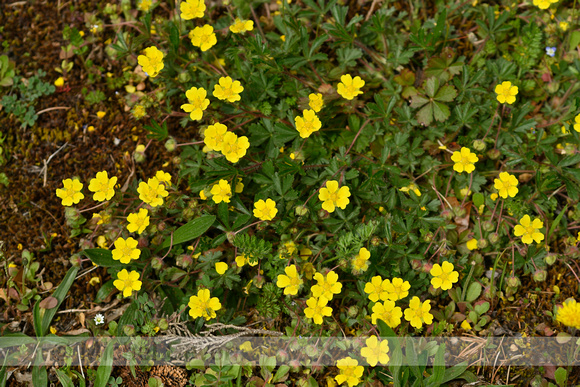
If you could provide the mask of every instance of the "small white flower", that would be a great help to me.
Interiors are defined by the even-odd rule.
[[[95,324],[98,325],[104,324],[105,320],[105,317],[101,314],[100,313],[96,315],[94,319]]]

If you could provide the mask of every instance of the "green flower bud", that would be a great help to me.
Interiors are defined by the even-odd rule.
[[[482,227],[484,231],[489,232],[493,230],[494,230],[495,226],[494,225],[491,221],[485,221],[484,223],[483,221]]]
[[[480,139],[473,141],[473,147],[476,151],[481,152],[485,151],[486,147],[486,143],[482,140],[478,140]]]
[[[151,265],[154,270],[161,270],[161,269],[163,266],[163,261],[162,259],[158,257],[154,257],[151,261]]]
[[[539,282],[543,282],[546,280],[548,272],[544,269],[539,269],[534,272],[533,277],[534,281]]]
[[[493,233],[488,236],[489,243],[490,242],[492,244],[496,244],[499,240],[499,234],[497,233]]]
[[[347,315],[351,318],[356,318],[359,312],[359,308],[355,305],[354,305],[348,308]]]
[[[159,326],[160,330],[164,330],[168,329],[168,322],[165,318],[161,318],[158,323],[158,328]]]
[[[166,141],[165,143],[165,147],[168,152],[171,152],[175,150],[177,145],[177,142],[173,137],[169,137]]]
[[[492,160],[497,160],[501,156],[501,152],[497,149],[493,148],[495,149],[491,149],[487,152],[487,156]]]
[[[482,249],[488,246],[488,242],[487,240],[482,238],[478,240],[478,246],[481,250]]]
[[[295,208],[295,214],[298,216],[304,216],[308,214],[308,209],[306,206],[300,205]]]
[[[136,331],[134,325],[130,324],[128,324],[123,326],[123,331],[126,336],[134,336]]]
[[[557,255],[555,254],[548,254],[545,258],[545,260],[546,264],[551,266],[552,265],[556,262],[557,258]]]

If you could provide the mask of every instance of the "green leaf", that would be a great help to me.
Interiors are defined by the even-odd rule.
[[[94,387],[105,387],[108,385],[108,381],[112,371],[113,357],[113,352],[114,346],[116,339],[112,339],[107,345],[103,353],[97,370],[95,382]]]
[[[397,336],[393,330],[382,320],[381,319],[377,319],[377,323],[379,331],[381,337],[395,337]]]
[[[441,87],[437,93],[434,99],[437,101],[444,102],[450,102],[454,100],[457,95],[457,91],[454,87],[449,85],[444,85],[446,86]]]
[[[59,380],[63,387],[74,387],[74,385],[70,377],[65,373],[59,369],[55,367],[55,371]]]
[[[482,193],[474,193],[472,199],[474,204],[476,208],[478,208],[485,203],[484,196]]]
[[[212,215],[205,215],[193,220],[182,226],[175,231],[173,235],[173,245],[175,245],[189,241],[198,237],[205,233],[212,225],[215,221],[216,217]],[[171,238],[167,237],[161,245],[161,249],[169,247],[171,243]]]
[[[412,100],[410,106],[413,108],[417,108],[422,106],[430,102],[430,99],[418,94],[411,97]]]
[[[46,366],[36,365],[32,367],[32,381],[34,387],[44,387],[48,386],[48,375],[47,371]],[[42,352],[44,351],[38,351],[36,355],[35,364],[39,364],[43,363],[43,359]]]
[[[568,205],[567,203],[566,205],[560,212],[552,224],[549,230],[549,235],[553,235],[553,233],[559,224],[563,216],[566,212]]]
[[[555,380],[560,387],[562,387],[566,386],[567,380],[567,372],[565,368],[559,367],[555,372]]]
[[[445,375],[445,357],[444,359],[445,351],[445,344],[440,344],[435,357],[433,367],[433,373],[428,379],[429,386],[441,386],[443,382]]]
[[[570,43],[569,50],[567,51],[571,51],[576,50],[576,49],[580,43],[580,31],[576,30],[572,32],[570,36]]]
[[[163,125],[161,126],[154,120],[152,118],[150,126],[146,125],[143,127],[147,130],[152,133],[147,135],[147,138],[152,139],[159,141],[164,141],[168,136],[168,131],[166,122],[163,122]]]
[[[471,302],[475,301],[480,295],[482,291],[482,289],[481,285],[477,282],[472,282],[469,286],[467,290],[466,299],[466,301]]]
[[[126,266],[119,261],[112,258],[112,251],[105,249],[96,248],[94,249],[86,249],[81,252],[91,260],[91,261],[99,266],[104,267],[122,267]]]
[[[430,103],[426,105],[417,113],[417,119],[419,123],[425,126],[426,126],[430,125],[433,120],[433,104]]]
[[[437,121],[442,122],[448,119],[450,115],[450,111],[448,107],[445,105],[439,102],[434,102],[432,103],[433,107],[433,112],[434,116]]]
[[[100,289],[98,291],[94,302],[97,303],[103,302],[115,288],[113,284],[114,280],[112,279],[102,285]]]
[[[428,79],[427,80],[425,86],[425,91],[428,96],[432,98],[435,97],[436,93],[439,88],[440,84],[438,79],[436,77],[432,77]]]
[[[58,310],[75,279],[79,269],[79,267],[74,266],[70,268],[60,284],[54,292],[52,296],[58,300],[58,304],[53,308],[45,310],[44,315],[42,319],[42,326],[43,332],[42,336],[44,336],[48,330],[54,316]]]

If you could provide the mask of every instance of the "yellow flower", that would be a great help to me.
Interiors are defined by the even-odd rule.
[[[242,178],[240,177],[238,177],[238,182],[236,183],[235,190],[236,193],[241,193],[243,192],[244,184],[242,182]]]
[[[163,57],[164,56],[162,52],[154,46],[144,49],[145,55],[138,55],[138,63],[142,66],[143,70],[152,78],[157,76],[160,71],[164,68]]]
[[[168,192],[166,190],[164,185],[160,183],[156,177],[152,177],[154,178],[149,178],[147,183],[143,182],[140,182],[137,190],[139,194],[139,198],[144,202],[148,204],[152,207],[156,207],[163,204],[163,198],[168,196]]]
[[[344,210],[349,203],[349,199],[350,195],[349,187],[343,185],[339,190],[338,182],[333,180],[328,180],[326,183],[326,187],[321,188],[319,194],[319,199],[323,201],[322,208],[330,213],[334,212],[336,206]]]
[[[299,116],[295,117],[295,122],[296,128],[300,134],[300,138],[308,138],[313,132],[318,131],[321,127],[321,122],[313,110],[303,110],[303,116]]]
[[[189,33],[189,37],[192,41],[192,45],[196,47],[200,47],[201,51],[206,51],[217,43],[217,38],[214,32],[214,28],[210,25],[207,24],[202,27],[197,27]]]
[[[253,267],[257,265],[259,260],[252,257],[247,258],[245,254],[236,257],[235,260],[238,267],[242,267],[247,263],[251,266]]]
[[[358,95],[364,93],[360,89],[365,85],[365,81],[358,76],[353,79],[349,73],[345,75],[341,76],[341,83],[339,83],[337,87],[337,91],[344,99],[351,100]]]
[[[228,268],[228,264],[224,262],[216,262],[215,265],[216,272],[221,275],[222,275],[226,272]]]
[[[280,38],[284,43],[286,40],[286,36],[285,35],[281,35]]]
[[[580,114],[578,114],[575,118],[575,122],[574,127],[573,125],[575,131],[580,132]]]
[[[201,18],[204,16],[204,12],[206,8],[204,0],[187,0],[180,3],[181,18],[185,20],[190,20],[196,18]]]
[[[218,183],[213,186],[211,190],[212,198],[216,204],[222,202],[229,203],[232,194],[230,185],[227,180],[221,179]]]
[[[245,352],[253,352],[254,350],[250,341],[246,341],[240,345],[239,348],[241,350]]]
[[[253,212],[254,216],[264,221],[271,220],[275,217],[278,211],[276,208],[276,202],[269,198],[265,201],[261,199],[254,204],[254,208]]]
[[[498,197],[498,194],[496,193],[492,193],[490,196],[490,198],[493,200],[491,201],[495,201]]]
[[[408,193],[409,191],[413,191],[417,196],[421,196],[421,193],[416,184],[412,183],[409,186],[398,189],[403,192]]]
[[[467,320],[463,320],[463,321],[460,326],[461,326],[461,328],[467,331],[472,329],[472,328],[468,321]]]
[[[114,187],[117,181],[117,177],[114,176],[109,179],[107,171],[101,171],[96,174],[96,178],[91,179],[88,187],[89,191],[94,192],[93,200],[101,202],[106,200],[110,200],[115,194]]]
[[[396,306],[394,301],[390,300],[385,300],[384,303],[377,302],[372,308],[372,312],[371,318],[373,324],[376,324],[379,319],[385,322],[388,326],[392,328],[396,328],[401,322],[401,318],[403,315],[401,308]]]
[[[152,0],[141,0],[138,2],[138,6],[139,10],[146,12],[150,9],[152,4]]]
[[[62,199],[62,206],[71,206],[80,202],[85,196],[80,192],[83,188],[83,184],[77,179],[72,180],[71,178],[63,180],[63,187],[61,190],[60,188],[56,190],[56,196]]]
[[[143,117],[147,114],[145,108],[141,105],[136,105],[133,110],[133,116],[138,120]]]
[[[323,316],[331,316],[333,308],[326,306],[329,300],[323,297],[321,298],[310,297],[306,302],[308,307],[304,309],[304,313],[307,318],[312,318],[315,324],[321,325],[323,322]]]
[[[203,317],[207,320],[209,320],[216,317],[216,311],[221,309],[222,306],[218,298],[216,297],[211,298],[210,291],[209,289],[199,289],[197,295],[198,296],[191,296],[189,300],[188,305],[190,308],[189,315],[193,318]]]
[[[498,179],[494,179],[494,187],[499,191],[499,195],[503,198],[511,197],[515,197],[518,192],[518,187],[517,189],[518,182],[517,178],[513,175],[506,172],[501,172]]]
[[[466,242],[466,247],[470,250],[474,250],[478,248],[478,243],[477,239],[473,238]]]
[[[470,148],[462,147],[460,151],[455,151],[451,157],[451,160],[455,163],[453,167],[454,170],[460,173],[464,172],[471,173],[475,170],[474,163],[479,160],[475,153],[471,153]]]
[[[105,236],[101,235],[97,238],[97,244],[100,248],[107,249],[109,248],[109,243],[108,245],[107,240]]]
[[[291,265],[287,267],[286,266],[285,271],[286,275],[278,275],[277,280],[277,286],[280,288],[284,288],[284,295],[296,295],[303,281],[299,276],[295,265]]]
[[[221,152],[226,158],[229,162],[236,163],[246,154],[248,149],[250,145],[248,138],[245,136],[238,137],[235,133],[231,132],[227,132],[224,136],[221,148]]]
[[[537,6],[541,9],[543,10],[548,9],[551,4],[556,3],[559,1],[557,0],[533,0],[533,5]]]
[[[227,126],[220,123],[215,123],[214,125],[210,125],[204,132],[204,142],[209,149],[216,151],[221,151],[223,148],[224,137],[227,132]]]
[[[206,97],[207,93],[205,89],[201,87],[200,88],[192,87],[185,93],[189,103],[181,105],[181,109],[182,109],[186,112],[190,112],[190,118],[193,120],[201,120],[203,115],[203,111],[209,106],[210,102]]]
[[[379,362],[384,365],[388,363],[390,359],[387,353],[389,350],[388,340],[383,340],[379,343],[377,336],[374,335],[369,337],[366,341],[367,346],[361,349],[361,355],[366,359],[370,366],[376,366]]]
[[[580,304],[578,304],[574,298],[569,298],[564,301],[562,306],[557,308],[557,313],[556,315],[557,321],[567,326],[576,328],[580,328]]]
[[[322,108],[324,104],[323,97],[321,93],[311,93],[309,96],[309,107],[315,112],[319,112]]]
[[[280,255],[280,259],[290,258],[295,251],[296,253],[297,249],[296,245],[293,241],[289,241],[284,243],[283,247],[281,249]]]
[[[359,384],[361,378],[364,371],[364,367],[358,365],[358,361],[350,357],[346,357],[337,361],[337,366],[340,372],[335,378],[336,382],[340,384],[347,383],[349,387],[353,387]]]
[[[221,77],[218,82],[214,87],[213,95],[217,98],[221,100],[227,100],[230,102],[235,102],[241,100],[240,94],[244,89],[239,81],[235,80],[228,76],[229,77]]]
[[[429,299],[422,303],[421,303],[420,299],[416,296],[411,299],[408,308],[404,312],[405,320],[409,321],[411,325],[417,329],[421,327],[423,323],[427,324],[431,324],[433,320],[433,315],[429,312],[431,308]]]
[[[64,81],[63,77],[61,77],[57,78],[54,82],[54,85],[57,87],[62,87],[64,85]]]
[[[342,284],[338,280],[338,276],[333,270],[327,273],[326,277],[321,274],[317,272],[314,276],[314,278],[317,282],[317,284],[312,286],[311,291],[313,296],[317,298],[324,298],[329,301],[333,299],[334,294],[339,294],[342,288]]]
[[[386,290],[388,293],[387,297],[389,300],[396,301],[404,298],[408,296],[409,290],[411,286],[409,282],[395,276],[391,282],[387,282],[386,286]]]
[[[171,174],[168,173],[163,171],[164,170],[160,170],[156,172],[155,179],[156,177],[158,181],[167,185],[171,185]]]
[[[378,302],[379,299],[384,300],[388,300],[388,293],[387,286],[390,282],[390,279],[383,280],[381,276],[374,276],[371,280],[371,282],[367,282],[364,289],[365,293],[369,294],[368,297],[372,302]]]
[[[561,21],[559,24],[559,26],[565,33],[569,27],[569,23],[565,21]]]
[[[360,273],[365,272],[368,268],[370,264],[369,260],[370,256],[370,252],[364,247],[362,247],[359,251],[359,252],[355,257],[352,262],[353,268],[356,273]]]
[[[516,99],[515,97],[518,93],[518,86],[512,86],[511,82],[505,81],[500,84],[496,85],[495,90],[496,95],[497,93],[497,99],[500,103],[504,103],[513,104]]]
[[[430,273],[434,278],[431,279],[431,283],[435,289],[441,288],[443,290],[447,290],[451,289],[454,283],[458,282],[459,277],[459,273],[456,271],[454,271],[454,265],[448,261],[444,261],[441,265],[435,263],[430,271]]]
[[[138,213],[132,213],[128,215],[127,220],[130,223],[126,226],[129,232],[136,232],[140,235],[150,223],[150,218],[148,215],[148,210],[144,208],[140,208]]]
[[[229,28],[230,31],[237,34],[240,33],[244,33],[247,31],[252,31],[254,27],[254,25],[253,21],[249,20],[245,21],[241,20],[237,17],[234,22]]]
[[[139,258],[141,251],[137,249],[138,241],[131,237],[128,237],[126,240],[120,237],[114,242],[115,248],[112,252],[112,258],[119,261],[123,264],[127,264],[131,262],[131,260],[136,260]]]
[[[124,269],[117,273],[117,279],[112,283],[117,289],[123,293],[123,297],[130,297],[133,291],[140,291],[142,283],[139,279],[140,275],[137,271],[133,271],[129,272],[125,269]]]
[[[544,236],[541,232],[537,231],[543,227],[543,223],[540,219],[536,218],[532,222],[529,215],[525,215],[520,219],[520,223],[514,227],[514,232],[515,236],[522,236],[522,242],[526,244],[530,244],[534,241],[539,244],[544,238]]]
[[[104,111],[98,111],[96,114],[99,119],[102,119],[106,114],[106,112]]]

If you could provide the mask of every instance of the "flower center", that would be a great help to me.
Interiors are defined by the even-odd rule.
[[[526,234],[530,235],[530,236],[534,234],[536,230],[533,226],[530,226],[526,227]]]

